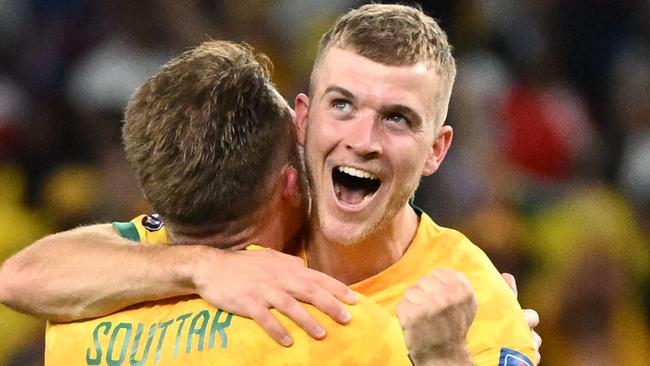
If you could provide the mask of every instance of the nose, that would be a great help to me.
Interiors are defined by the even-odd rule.
[[[370,115],[362,115],[349,128],[346,135],[346,148],[358,154],[367,158],[373,158],[379,156],[383,151],[380,139],[380,133],[378,125],[375,121],[374,117]]]

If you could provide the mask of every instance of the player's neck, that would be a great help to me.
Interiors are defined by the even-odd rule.
[[[301,243],[303,238],[306,219],[306,210],[302,203],[297,205],[286,197],[281,189],[277,189],[265,200],[265,204],[257,210],[257,215],[255,221],[255,225],[258,229],[256,240],[256,244],[271,248],[280,251],[294,250]]]
[[[310,267],[325,273],[347,284],[352,284],[368,278],[381,272],[396,262],[404,255],[416,233],[419,222],[418,216],[410,206],[405,206],[388,225],[377,231],[361,242],[354,244],[344,244],[333,242],[322,236],[317,228],[310,231],[306,247],[308,262]]]
[[[257,214],[254,212],[247,215],[243,215],[235,220],[220,222],[215,222],[198,225],[179,225],[172,222],[168,222],[168,232],[170,241],[175,244],[204,245],[226,250],[236,250],[243,249],[248,245],[258,243],[257,239],[261,236],[262,232],[260,225],[257,224]]]
[[[227,223],[217,223],[202,227],[194,227],[189,230],[181,230],[187,227],[179,227],[175,229],[174,225],[167,226],[171,242],[179,244],[202,244],[224,249],[242,249],[251,244],[255,244],[280,251],[287,250],[296,250],[303,238],[306,214],[302,203],[297,205],[291,202],[284,197],[280,189],[275,189],[262,205],[258,207],[249,214]]]
[[[170,241],[175,244],[186,245],[204,245],[227,250],[237,250],[245,248],[249,244],[251,243],[251,239],[255,237],[255,228],[249,227],[236,233],[229,233],[227,234],[220,232],[209,234],[190,234],[177,232],[172,229],[168,230]]]

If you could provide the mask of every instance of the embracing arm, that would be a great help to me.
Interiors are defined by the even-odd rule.
[[[60,322],[102,316],[140,302],[191,294],[198,294],[208,302],[229,312],[254,319],[277,341],[284,345],[291,345],[292,339],[268,309],[274,308],[291,318],[315,338],[325,337],[325,331],[297,301],[311,303],[341,323],[349,322],[349,315],[340,302],[355,303],[355,296],[347,286],[319,272],[306,268],[302,259],[271,250],[249,251],[228,251],[200,245],[139,245],[121,238],[109,223],[84,227],[48,236],[36,242],[8,259],[0,269],[0,302],[22,312]]]
[[[0,299],[4,304],[22,312],[56,321],[68,321],[101,316],[139,302],[194,293],[189,270],[185,264],[200,251],[200,247],[170,247],[137,245],[118,236],[110,223],[83,227],[51,235],[39,240],[6,260],[0,271]]]

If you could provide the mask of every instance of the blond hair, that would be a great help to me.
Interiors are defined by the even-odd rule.
[[[360,55],[374,61],[388,65],[399,66],[413,65],[419,63],[423,63],[439,72],[446,84],[446,89],[450,90],[456,75],[456,67],[451,46],[448,41],[446,34],[434,19],[427,15],[419,8],[404,5],[386,4],[368,4],[349,12],[338,18],[337,22],[321,37],[310,82],[310,94],[313,94],[314,76],[324,55],[329,48],[336,47],[353,50]]]

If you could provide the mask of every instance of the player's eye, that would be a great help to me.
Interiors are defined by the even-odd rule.
[[[344,99],[334,99],[330,104],[333,109],[338,112],[344,114],[350,113],[352,110],[352,106],[350,102]]]
[[[408,127],[412,126],[410,120],[400,113],[389,113],[385,118],[386,120],[392,124],[400,125],[404,127]]]

